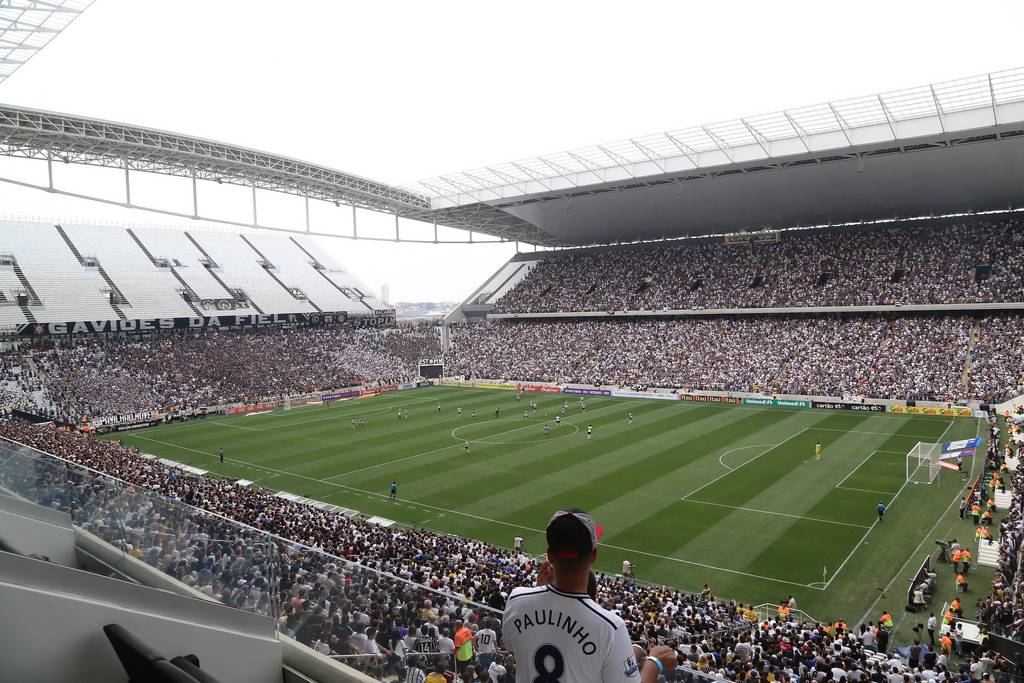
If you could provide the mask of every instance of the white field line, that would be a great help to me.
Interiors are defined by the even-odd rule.
[[[680,500],[685,500],[707,487],[732,473],[756,460],[769,452],[793,439],[807,431],[810,428],[804,428],[786,439],[760,453],[736,468],[731,469],[697,488],[681,498]]]
[[[867,537],[871,532],[880,522],[876,519],[868,528],[864,535],[839,566],[825,584],[824,589],[827,590],[832,583],[853,556],[864,543]],[[888,504],[885,512],[888,513],[902,492],[910,482],[907,479],[894,495],[892,499]],[[955,422],[951,420],[942,434],[940,434],[936,442],[941,443],[942,439]],[[926,438],[935,438],[933,437],[923,437]]]
[[[844,482],[848,480],[854,474],[869,460],[879,451],[877,449],[873,451],[866,457],[850,472],[839,482],[836,484],[835,488],[840,488]]]
[[[710,505],[725,508],[750,512],[763,514],[780,516],[822,523],[844,526],[862,528],[868,528],[867,525],[857,524],[806,516],[743,507],[698,500],[690,498],[684,501],[697,504]]]
[[[719,462],[722,466],[731,471],[736,469],[725,464],[724,460],[725,456],[737,451],[754,448],[763,448],[771,446],[770,444],[761,444],[759,445],[751,445],[734,448],[723,453],[719,457]]]
[[[889,496],[895,496],[895,492],[859,488],[843,486],[838,486],[834,487],[841,490],[846,490],[871,493]]]
[[[922,439],[935,439],[934,435],[910,435],[904,434],[851,429],[816,427],[810,427],[811,430],[866,434],[879,435],[894,437]],[[946,428],[946,432],[952,426],[953,421],[950,421]]]
[[[673,557],[666,556],[600,542],[600,546],[616,549],[637,555],[699,567],[706,569],[740,575],[772,582],[821,590],[809,584],[802,584],[797,582],[735,570]],[[235,459],[225,458],[225,460],[237,464],[248,465],[252,468],[259,469],[332,486],[353,492],[357,495],[362,495],[387,500],[388,494],[368,491],[341,484],[260,465],[252,465]],[[539,534],[543,534],[544,530],[495,519],[415,501],[410,501],[421,507],[449,514],[457,515]],[[145,437],[138,436],[138,438],[207,456],[214,459],[217,455],[175,444]]]
[[[933,538],[933,534],[949,513],[953,506],[961,500],[960,492],[959,490],[952,500],[936,521],[909,556],[901,567],[868,608],[859,623],[865,623],[882,598],[883,594],[888,591],[901,575],[923,546],[928,540]],[[974,477],[975,464],[979,459],[973,457],[968,482]],[[976,437],[981,435],[982,419],[977,419]]]

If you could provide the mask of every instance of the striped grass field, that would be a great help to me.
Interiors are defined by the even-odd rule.
[[[514,392],[448,387],[436,387],[250,416],[219,417],[114,435],[148,453],[205,468],[216,474],[252,480],[273,491],[285,491],[395,520],[510,547],[516,534],[525,537],[527,553],[543,553],[545,522],[555,509],[578,506],[593,514],[605,529],[598,568],[615,573],[627,557],[637,565],[637,578],[696,591],[708,582],[717,594],[756,604],[795,595],[800,607],[821,620],[840,616],[851,621],[876,605],[886,586],[889,609],[899,609],[907,586],[899,577],[912,575],[943,521],[953,518],[967,476],[945,470],[933,485],[904,484],[906,454],[916,443],[971,438],[983,430],[975,419],[590,397],[583,413],[576,396],[526,394],[518,403]],[[884,522],[878,525],[875,509],[880,500],[890,506]],[[560,427],[553,422],[565,399],[570,405]],[[387,501],[390,482],[399,483],[398,502]],[[364,417],[366,426],[351,429],[351,418]],[[538,401],[538,410],[522,417],[530,401]],[[822,459],[815,459],[815,442],[823,444]],[[397,408],[408,409],[409,419],[397,418]],[[216,461],[219,447],[225,449],[225,464]],[[586,425],[593,425],[593,440],[586,440]]]

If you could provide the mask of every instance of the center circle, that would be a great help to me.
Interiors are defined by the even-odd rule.
[[[530,420],[528,424],[523,424],[498,433],[475,438],[459,436],[459,432],[475,426],[496,422],[506,422],[512,424],[524,422],[522,420],[498,419],[493,418],[458,426],[451,431],[452,437],[459,441],[468,441],[472,443],[478,443],[498,445],[525,445],[548,442],[557,439],[573,436],[581,430],[577,425],[564,421],[559,427],[555,427],[552,421],[546,421],[552,425],[552,430],[561,430],[561,427],[572,427],[573,431],[566,433],[546,437],[542,435],[535,439],[525,439],[521,438],[531,427],[542,432],[544,422],[534,419]]]

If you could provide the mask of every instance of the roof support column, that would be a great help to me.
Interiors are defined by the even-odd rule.
[[[394,214],[395,226],[395,242],[400,242],[399,221],[399,215],[396,209]]]
[[[254,227],[258,225],[257,214],[256,186],[254,181],[252,184],[252,224]]]
[[[197,219],[198,217],[198,208],[197,185],[197,181],[195,168],[193,166],[191,176],[192,193],[193,205],[193,213],[192,218]]]
[[[54,191],[53,175],[52,156],[52,151],[48,149],[47,154],[47,162],[48,184],[48,188],[50,192]]]
[[[304,197],[305,219],[305,230],[307,234],[310,232],[310,220],[309,197],[307,193]]]
[[[125,204],[130,207],[132,203],[131,200],[130,184],[129,173],[129,165],[127,157],[125,157],[124,162],[124,171],[125,193]]]
[[[352,212],[352,224],[353,238],[358,239],[357,220],[357,212],[355,204],[351,204]]]

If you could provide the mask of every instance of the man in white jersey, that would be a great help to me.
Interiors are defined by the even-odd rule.
[[[495,657],[496,651],[496,643],[497,635],[491,626],[491,619],[486,619],[484,623],[484,627],[477,632],[476,645],[478,653],[478,659],[479,667],[483,670],[488,670]]]
[[[534,588],[522,587],[514,589],[508,598],[503,616],[502,631],[505,644],[517,661],[517,680],[537,683],[654,683],[662,673],[675,667],[678,660],[674,650],[667,646],[656,646],[639,661],[625,624],[619,616],[598,606],[586,593],[591,567],[596,560],[599,529],[592,517],[579,510],[557,511],[547,526],[547,556],[551,569],[551,582]]]

